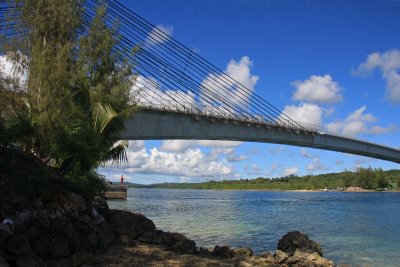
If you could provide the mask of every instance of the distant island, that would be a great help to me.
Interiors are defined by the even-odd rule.
[[[324,174],[299,176],[293,175],[277,178],[267,178],[261,177],[254,179],[226,180],[220,181],[213,181],[198,183],[161,183],[146,185],[126,182],[126,186],[133,188],[153,188],[176,189],[200,189],[223,190],[303,190],[317,191],[321,190],[356,191],[361,191],[365,190],[374,191],[394,191],[399,190],[400,180],[400,170],[390,170],[384,171],[381,169],[370,168],[359,168],[354,172],[346,171],[338,173],[330,173]]]

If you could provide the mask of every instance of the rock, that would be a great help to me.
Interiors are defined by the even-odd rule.
[[[100,215],[106,216],[109,212],[109,208],[107,203],[105,199],[106,198],[100,197],[102,196],[98,196],[94,198],[92,202],[92,206],[97,210]]]
[[[9,237],[13,235],[13,225],[9,223],[5,223],[3,222],[1,223],[0,224],[0,243],[2,243]]]
[[[33,248],[33,252],[44,259],[48,259],[50,256],[52,245],[51,239],[50,235],[46,234],[37,239],[33,240],[32,246]]]
[[[139,237],[139,240],[145,243],[151,244],[152,242],[153,244],[153,239],[154,235],[153,231],[146,231],[143,235]]]
[[[300,258],[296,256],[290,256],[286,261],[287,264],[292,265],[298,263],[300,260]]]
[[[79,222],[89,225],[90,224],[92,220],[90,216],[86,214],[83,215],[78,218]]]
[[[142,235],[147,231],[154,231],[155,227],[154,222],[139,213],[134,213],[126,211],[118,210],[114,210],[110,215],[109,222],[115,233],[119,235],[127,235],[132,238],[136,238]]]
[[[26,211],[21,211],[23,212],[16,212],[13,218],[14,225],[15,229],[16,232],[21,233],[26,230],[28,226],[31,219],[31,215],[30,212]]]
[[[199,254],[207,256],[211,256],[212,255],[212,251],[210,251],[210,250],[206,248],[200,247],[198,253],[199,251]]]
[[[274,257],[277,263],[281,264],[285,262],[288,258],[289,256],[284,252],[280,250],[276,250],[275,255],[274,253]]]
[[[39,257],[34,254],[30,254],[28,255],[24,255],[17,258],[16,262],[16,266],[19,267],[43,267],[48,265]],[[2,266],[1,264],[0,266]]]
[[[216,245],[213,250],[213,254],[216,256],[226,258],[231,258],[232,256],[232,252],[229,246],[220,246]]]
[[[120,235],[119,234],[118,239],[122,244],[123,245],[131,245],[133,242],[132,238],[130,237],[132,236],[124,235]]]
[[[13,254],[18,256],[21,255],[25,255],[30,253],[31,249],[28,236],[24,234],[18,234],[20,235],[15,235],[10,238],[6,246],[7,251]]]
[[[315,253],[309,254],[306,258],[306,260],[310,262],[315,264],[316,266],[323,267],[334,267],[333,262],[321,257],[318,252],[313,252]]]
[[[194,241],[189,239],[182,235],[178,234],[177,239],[177,241],[173,247],[173,250],[179,253],[196,254],[197,252],[196,245]]]
[[[101,246],[101,248],[105,248],[112,244],[112,243],[115,239],[114,231],[113,230],[108,223],[104,222],[99,225],[100,232],[99,230],[98,236],[99,242]]]
[[[253,250],[249,248],[244,247],[241,247],[233,249],[233,254],[235,257],[240,256],[253,256]]]
[[[164,239],[164,235],[163,237],[164,232],[160,230],[156,230],[152,232],[153,234],[152,243],[155,244],[164,244],[165,240]]]
[[[5,258],[3,258],[0,254],[0,267],[9,267],[9,265]]]
[[[53,221],[58,220],[62,218],[62,213],[58,210],[54,210],[56,211],[51,212],[48,217],[51,221]]]
[[[64,258],[69,256],[72,254],[72,250],[69,242],[67,238],[63,237],[57,237],[52,239],[52,244],[50,256],[51,259],[55,259]]]
[[[95,215],[93,218],[93,224],[97,225],[102,223],[106,221],[105,220],[103,216],[101,215]]]
[[[67,221],[64,225],[64,235],[66,236],[74,251],[78,251],[82,248],[82,244],[80,240],[80,235],[72,223],[68,222]]]
[[[296,249],[300,249],[301,251],[311,253],[316,252],[321,256],[323,256],[322,249],[320,245],[314,241],[309,239],[307,235],[302,233],[298,231],[292,231],[294,232],[289,232],[285,235],[279,240],[277,249],[282,251],[286,253],[290,256],[294,255],[294,253]]]
[[[93,248],[97,246],[98,244],[98,239],[96,233],[92,232],[91,232],[87,235],[86,239],[87,238],[89,246]]]
[[[39,238],[43,233],[42,228],[38,223],[35,223],[30,226],[29,227],[26,233],[29,235],[30,240],[35,240]]]

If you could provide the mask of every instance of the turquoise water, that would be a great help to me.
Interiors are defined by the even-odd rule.
[[[198,246],[212,247],[217,244],[226,244],[233,247],[242,246],[254,248],[255,252],[274,251],[280,237],[292,230],[299,230],[308,234],[310,238],[322,244],[324,256],[331,259],[336,263],[348,263],[364,266],[400,266],[400,193],[380,193],[300,192],[230,191],[196,190],[146,189],[128,189],[128,200],[118,201],[108,201],[110,208],[114,208],[137,211],[142,213],[154,221],[157,227],[162,230],[180,232],[195,240]]]

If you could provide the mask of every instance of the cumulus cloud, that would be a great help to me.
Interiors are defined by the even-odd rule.
[[[297,174],[298,172],[299,171],[297,167],[286,167],[282,169],[282,176],[286,176],[293,175]]]
[[[329,167],[328,167],[320,162],[320,158],[318,157],[313,158],[313,159],[312,163],[309,163],[306,168],[309,171],[320,171],[329,170]]]
[[[203,152],[199,149],[187,149],[181,152],[170,152],[160,151],[157,147],[151,148],[148,152],[143,141],[130,141],[129,147],[127,150],[127,154],[129,162],[127,166],[120,166],[128,173],[147,174],[157,174],[175,176],[196,178],[219,177],[223,178],[235,176],[234,167]]]
[[[231,60],[228,64],[224,74],[209,74],[207,78],[201,83],[202,98],[202,102],[205,106],[210,104],[206,101],[211,101],[215,107],[223,107],[230,109],[229,107],[224,106],[222,102],[224,102],[228,99],[234,104],[248,110],[249,104],[249,100],[259,77],[251,74],[252,62],[249,57],[245,56],[238,61]],[[215,98],[211,99],[206,98],[209,91],[219,92],[220,99]],[[250,90],[243,91],[235,85],[235,81],[234,81],[227,76],[231,77],[235,80]]]
[[[146,106],[153,106],[168,107],[168,108],[181,110],[186,109],[196,109],[198,104],[196,102],[194,93],[190,91],[185,92],[181,90],[162,90],[160,84],[154,79],[145,77],[140,75],[134,78],[132,89],[131,87],[131,93],[132,101],[139,104]]]
[[[153,28],[152,30],[149,34],[146,39],[146,42],[151,45],[155,45],[163,43],[168,41],[171,37],[173,33],[173,26],[168,26],[162,25],[160,24]]]
[[[27,86],[28,76],[28,70],[20,65],[17,65],[12,62],[8,56],[4,55],[0,55],[0,76],[6,83],[8,88],[13,89],[11,90],[20,89],[25,90]],[[26,61],[26,57],[20,54],[19,55],[20,57],[24,57],[25,62]]]
[[[284,108],[283,113],[290,118],[297,122],[308,125],[309,126],[313,126],[319,128],[321,125],[322,121],[323,109],[317,105],[315,104],[305,103],[303,103],[299,105],[289,105]]]
[[[301,148],[300,153],[303,157],[308,158],[316,158],[316,157],[310,154],[309,153],[307,149],[303,148]]]
[[[189,148],[193,148],[203,146],[203,147],[224,148],[229,148],[236,147],[242,144],[242,142],[236,141],[229,141],[209,140],[163,140],[159,150],[165,151],[176,152],[180,152],[184,151]]]
[[[388,50],[382,53],[375,52],[368,55],[366,60],[357,67],[354,71],[355,74],[362,75],[370,74],[373,70],[378,69],[381,71],[382,75],[386,82],[386,95],[390,102],[395,103],[400,103],[400,49],[393,49],[392,50]]]
[[[342,99],[341,91],[342,89],[338,84],[338,83],[334,81],[330,75],[327,74],[322,76],[312,75],[307,80],[301,81],[296,81],[291,83],[296,89],[293,94],[292,99],[296,101],[308,102],[315,103],[330,104],[340,102]]]
[[[371,122],[375,122],[378,120],[370,113],[365,113],[367,106],[363,106],[348,115],[344,120],[338,120],[334,122],[328,123],[325,128],[330,132],[338,134],[341,134],[354,137],[362,133],[367,134],[378,134],[389,133],[398,130],[396,126],[392,124],[386,127],[376,126],[370,126]]]

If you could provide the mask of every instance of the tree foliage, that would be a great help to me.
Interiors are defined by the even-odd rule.
[[[400,179],[400,170],[394,170],[384,171],[381,169],[376,169],[370,167],[366,168],[359,168],[354,172],[346,171],[338,173],[329,173],[325,174],[300,176],[293,175],[277,178],[265,178],[261,177],[254,179],[226,180],[217,182],[213,181],[202,183],[178,183],[180,184],[170,183],[156,184],[149,187],[163,188],[194,189],[217,189],[240,190],[306,190],[337,189],[342,190],[352,186],[375,190],[396,189],[398,188],[388,188],[389,181],[396,182]]]
[[[125,149],[128,143],[120,140],[119,135],[124,129],[124,121],[134,110],[130,103],[129,95],[131,86],[131,66],[126,63],[116,51],[115,47],[119,44],[116,25],[108,25],[105,7],[99,8],[89,27],[82,20],[83,0],[26,0],[24,1],[10,1],[10,5],[15,5],[19,7],[9,12],[18,13],[18,16],[9,15],[16,28],[26,29],[26,34],[16,36],[6,42],[1,48],[0,54],[7,55],[7,59],[11,61],[19,77],[11,79],[2,74],[0,86],[0,147],[15,147],[38,158],[44,163],[56,169],[68,179],[85,179],[89,177],[98,177],[94,169],[110,160],[120,162],[126,160]],[[21,69],[28,73],[24,78]],[[26,77],[26,84],[20,83]]]

